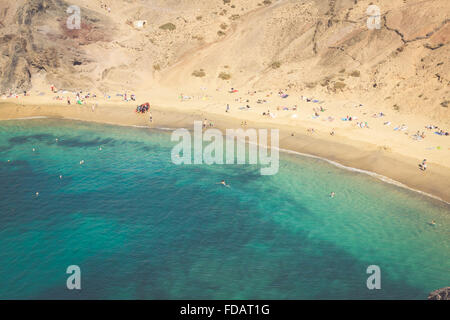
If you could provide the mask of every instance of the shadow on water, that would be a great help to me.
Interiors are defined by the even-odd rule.
[[[225,298],[246,299],[356,299],[425,298],[425,292],[409,285],[404,281],[391,279],[389,274],[383,274],[383,290],[369,291],[366,287],[366,269],[369,264],[356,258],[332,243],[309,239],[307,230],[292,232],[269,220],[260,219],[261,215],[255,203],[241,201],[239,193],[245,190],[228,190],[216,185],[205,188],[201,183],[182,188],[175,187],[180,176],[155,176],[150,179],[147,175],[136,174],[132,177],[139,189],[121,189],[120,193],[115,192],[123,180],[97,190],[73,194],[61,193],[44,212],[37,213],[34,207],[34,217],[25,218],[24,224],[39,217],[43,219],[61,219],[76,212],[83,212],[83,216],[98,216],[119,222],[121,232],[126,233],[127,241],[113,253],[105,249],[79,262],[82,269],[82,288],[80,292],[66,290],[63,275],[60,285],[45,289],[30,298],[39,299],[90,299],[113,298],[124,292],[126,297],[140,299],[221,299]],[[286,201],[292,202],[298,210],[298,215],[314,215],[294,198],[287,197]],[[206,168],[188,172],[189,179],[210,174]],[[25,161],[17,177],[34,174]],[[253,170],[246,170],[250,177],[257,179]],[[247,187],[259,192],[258,183]],[[79,248],[64,248],[69,254]],[[32,206],[28,204],[22,209],[31,212]],[[177,192],[175,197],[166,197],[170,192]],[[40,173],[35,179],[44,179]],[[218,192],[228,192],[219,197]],[[241,178],[247,181],[244,173]],[[201,196],[193,198],[193,194]]]
[[[83,139],[79,137],[74,137],[76,138],[66,138],[61,139],[58,143],[59,146],[74,148],[84,148],[88,147],[107,146],[105,145],[111,146],[115,146],[116,144],[116,140],[111,138],[103,138],[103,139],[98,137],[93,139],[87,140],[83,140]]]
[[[56,137],[50,134],[33,134],[35,135],[18,136],[12,137],[8,139],[8,141],[12,146],[17,145],[24,144],[32,142],[47,142],[51,140],[54,142]]]
[[[223,233],[214,233],[217,229],[200,233],[186,230],[182,241],[169,234],[158,233],[158,237],[146,238],[139,234],[139,239],[128,239],[136,245],[124,248],[115,254],[103,257],[101,252],[95,257],[85,260],[80,266],[83,271],[82,281],[83,287],[82,292],[73,292],[64,288],[64,283],[42,291],[34,296],[35,299],[88,299],[115,298],[118,292],[126,291],[126,296],[131,299],[424,299],[426,295],[422,290],[411,286],[404,281],[391,279],[388,273],[383,275],[382,290],[369,291],[366,287],[366,269],[368,264],[355,258],[329,242],[311,243],[306,235],[302,233],[289,234],[286,230],[280,230],[274,225],[267,224],[257,228],[257,236],[241,237]],[[263,234],[284,232],[284,239],[273,242],[267,241]],[[253,225],[255,221],[245,221],[242,232],[256,231],[248,225]],[[216,237],[214,242],[204,243],[202,237]],[[253,250],[254,243],[265,247],[263,251]],[[207,229],[211,227],[209,222],[202,228]],[[322,249],[317,251],[311,251],[311,247]]]
[[[102,138],[98,137],[91,139],[86,139],[81,136],[70,137],[60,136],[58,137],[52,134],[35,134],[33,135],[29,135],[17,136],[9,138],[8,141],[10,145],[7,147],[3,147],[10,149],[17,145],[20,145],[30,143],[37,143],[39,142],[44,143],[47,145],[54,145],[57,143],[58,146],[74,148],[95,147],[102,145],[107,145],[114,146],[117,140],[110,138]],[[58,141],[56,142],[56,138]]]
[[[245,165],[222,169],[205,166],[178,167],[171,164],[159,164],[149,168],[103,166],[87,172],[81,177],[66,177],[61,181],[43,170],[35,170],[29,161],[17,160],[12,164],[0,161],[0,233],[6,229],[27,232],[39,225],[39,231],[45,234],[45,243],[31,243],[46,253],[41,259],[54,258],[54,254],[79,257],[79,261],[61,261],[54,267],[58,285],[39,284],[28,297],[35,299],[112,299],[116,298],[143,299],[425,299],[426,292],[407,283],[407,276],[382,274],[382,290],[369,291],[366,287],[366,268],[370,263],[354,256],[335,243],[311,237],[308,228],[289,228],[273,221],[270,216],[280,203],[270,204],[270,197],[264,184],[258,167]],[[123,237],[124,241],[116,246],[96,248],[94,253],[80,255],[86,248],[66,246],[68,234],[64,233],[67,224],[76,215],[78,220],[73,223],[73,229],[93,218],[117,224],[117,229],[95,229],[88,234],[92,244],[104,233],[114,231],[112,237]],[[171,148],[149,145],[139,141],[97,137],[93,138],[60,136],[58,145],[71,148],[129,145],[132,152],[166,152]],[[65,287],[67,276],[64,268],[73,263],[79,264],[82,270],[82,291],[70,291]],[[13,145],[37,141],[54,146],[56,137],[51,133],[12,137],[8,141]],[[308,208],[298,199],[285,193],[282,200],[293,208],[300,221],[303,216],[313,217],[317,214]],[[19,265],[29,260],[13,250],[7,253]],[[223,179],[232,182],[231,189],[215,184]],[[46,245],[61,249],[57,254],[41,248]],[[74,243],[85,245],[85,234],[81,233]],[[39,271],[31,268],[20,272],[35,274],[39,280]],[[42,193],[38,201],[33,195],[37,187]],[[77,188],[76,183],[88,185],[86,189]],[[27,243],[19,247],[26,252]],[[121,159],[112,159],[113,163],[120,163]],[[18,288],[14,295],[21,295]]]
[[[57,144],[57,146],[72,148],[85,148],[103,146],[107,146],[114,147],[120,145],[138,146],[143,151],[148,152],[152,152],[158,149],[158,146],[149,146],[142,142],[129,140],[119,141],[112,138],[102,138],[98,137],[90,139],[85,139],[85,137],[79,136],[71,137],[57,136],[49,134],[34,134],[36,135],[17,136],[8,139],[9,145],[7,146],[0,146],[0,152],[5,152],[11,150],[16,146],[31,143],[36,143],[40,142],[50,146]]]

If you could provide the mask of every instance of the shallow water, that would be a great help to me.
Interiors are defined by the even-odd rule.
[[[337,168],[322,160],[287,154],[281,156],[279,174],[272,176],[261,176],[258,167],[249,165],[203,165],[177,166],[171,163],[170,154],[173,144],[168,133],[154,130],[45,119],[0,122],[0,299],[7,299],[79,299],[381,299],[425,299],[430,291],[450,285],[450,206],[409,190],[385,183],[367,175]],[[80,265],[82,289],[70,291],[66,287],[68,265]],[[381,267],[381,290],[368,290],[366,269],[370,264]],[[232,187],[226,188],[217,184],[224,178]],[[337,192],[334,200],[329,197],[330,191]],[[426,223],[435,219],[436,227]]]

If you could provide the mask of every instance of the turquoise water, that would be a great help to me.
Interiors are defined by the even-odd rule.
[[[172,144],[169,133],[154,130],[66,121],[39,119],[0,122],[0,299],[334,299],[425,299],[430,291],[450,285],[450,205],[380,181],[370,176],[337,168],[321,160],[286,154],[281,155],[279,174],[272,176],[261,176],[258,167],[249,165],[204,165],[176,166],[169,161]],[[68,265],[80,265],[82,289],[70,291],[66,287]],[[366,269],[370,264],[381,267],[381,290],[368,290]],[[228,188],[216,184],[223,179],[232,186]],[[426,223],[434,219],[438,223],[434,227]],[[334,199],[328,198],[331,191],[337,192]]]

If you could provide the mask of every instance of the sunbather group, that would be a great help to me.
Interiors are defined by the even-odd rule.
[[[450,135],[448,131],[445,131],[441,129],[437,126],[433,125],[429,125],[425,126],[426,129],[433,130],[437,130],[434,133],[438,135],[444,136],[448,136]]]
[[[141,113],[143,114],[149,111],[150,106],[148,102],[145,103],[141,105],[137,106],[136,111],[137,113]]]

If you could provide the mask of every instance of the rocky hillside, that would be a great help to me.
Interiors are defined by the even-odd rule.
[[[113,0],[105,1],[91,0],[2,0],[0,4],[0,91],[29,89],[36,86],[53,83],[59,88],[76,89],[95,88],[100,91],[120,89],[144,90],[151,87],[162,86],[177,90],[181,87],[236,87],[258,89],[290,88],[295,91],[306,92],[328,97],[343,97],[347,99],[370,101],[402,113],[426,113],[432,118],[449,119],[448,107],[450,99],[450,2],[445,0],[381,0],[376,2],[359,0]],[[81,8],[81,29],[67,29],[66,21],[70,15],[66,11],[71,4]],[[380,8],[379,28],[372,29],[367,26],[368,8],[373,4]],[[140,20],[145,21],[142,28],[134,23]]]

